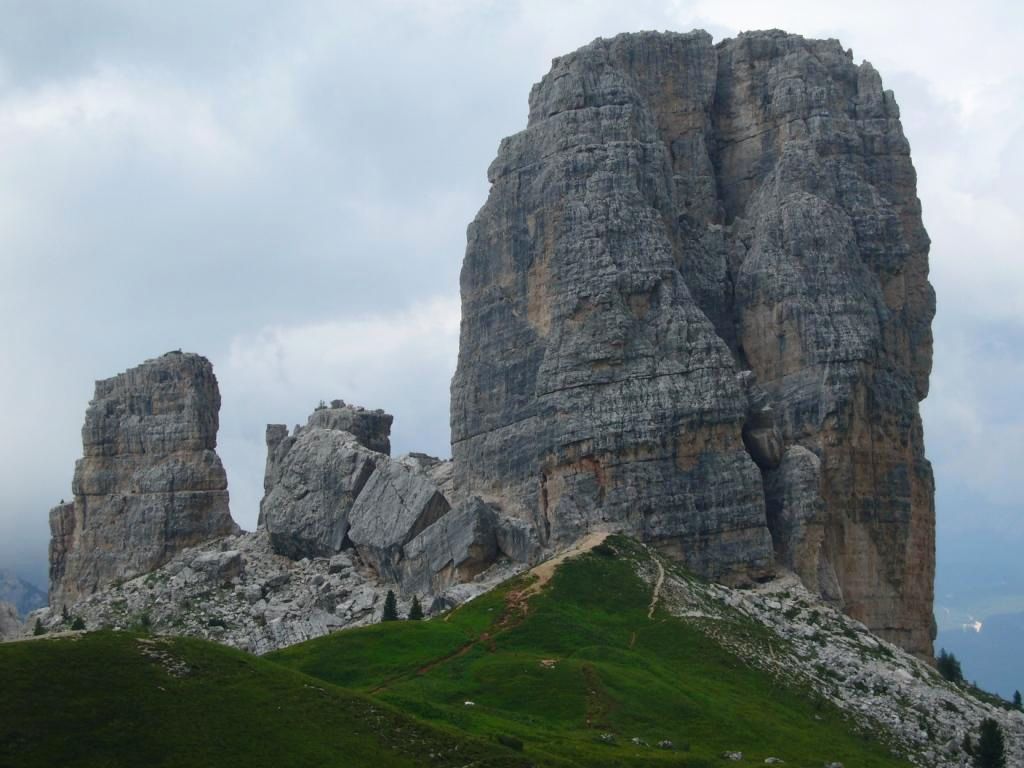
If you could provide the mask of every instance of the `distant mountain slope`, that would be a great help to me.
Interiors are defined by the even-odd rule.
[[[19,577],[12,571],[0,569],[0,602],[8,602],[14,605],[22,618],[35,609],[43,607],[48,604],[46,592]]]
[[[329,766],[388,768],[473,765],[494,768],[526,768],[527,760],[498,744],[484,744],[446,729],[423,725],[389,707],[246,654],[202,640],[181,638],[149,638],[123,632],[98,632],[0,645],[0,766],[7,768],[95,766],[218,766],[274,767]]]

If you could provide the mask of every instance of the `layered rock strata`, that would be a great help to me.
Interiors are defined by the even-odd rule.
[[[72,502],[59,505],[50,512],[50,603],[58,609],[105,586],[154,570],[186,547],[239,531],[229,514],[226,473],[215,450],[221,396],[209,361],[198,355],[172,352],[109,379],[97,382],[82,431],[84,454],[75,467]]]
[[[597,41],[559,60],[531,93],[527,130],[504,140],[488,172],[492,193],[470,228],[461,279],[463,319],[451,410],[455,494],[477,495],[533,526],[548,548],[596,527],[623,529],[657,545],[704,576],[737,583],[770,575],[776,562],[796,570],[808,585],[883,636],[923,655],[930,655],[934,536],[933,480],[924,450],[918,403],[927,394],[934,296],[927,279],[928,238],[922,225],[914,172],[895,101],[869,63],[857,65],[836,40],[817,41],[773,31],[744,34],[715,45],[706,33],[625,35]]]

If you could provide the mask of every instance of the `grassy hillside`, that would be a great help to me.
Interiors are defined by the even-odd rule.
[[[280,651],[267,658],[320,679],[363,692],[428,721],[491,740],[520,741],[531,760],[586,766],[670,765],[675,766],[762,765],[767,757],[778,757],[790,766],[820,766],[833,760],[866,768],[905,765],[868,737],[856,733],[836,710],[748,666],[689,625],[657,609],[649,616],[653,590],[635,574],[634,559],[648,557],[645,550],[625,539],[615,538],[594,552],[562,564],[547,587],[526,600],[527,578],[473,601],[441,620],[384,624],[343,632]],[[740,762],[722,760],[725,751],[743,752]],[[752,623],[737,631],[764,632]],[[657,747],[662,741],[672,741],[671,750]]]
[[[763,765],[767,757],[781,758],[787,766],[819,767],[833,761],[864,768],[907,768],[881,745],[854,731],[837,711],[813,697],[745,664],[692,626],[652,605],[652,588],[636,574],[637,563],[652,564],[646,548],[617,537],[594,551],[548,570],[548,583],[527,575],[434,621],[388,623],[334,634],[261,658],[199,640],[101,632],[0,645],[0,766],[328,766],[513,768],[519,766],[694,766]],[[729,632],[765,633],[759,625],[739,619]],[[725,760],[726,751],[743,752],[742,761]]]
[[[476,765],[497,768],[526,766],[523,756],[494,744],[479,744],[470,738],[416,722],[386,706],[255,657],[201,640],[144,638],[126,633],[101,632],[0,645],[0,766],[48,768],[78,766],[247,766],[329,766],[391,768]]]

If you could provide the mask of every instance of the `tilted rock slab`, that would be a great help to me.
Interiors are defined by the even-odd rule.
[[[266,528],[272,546],[277,553],[293,558],[329,556],[341,550],[349,531],[349,512],[354,502],[383,456],[364,447],[352,433],[321,427],[307,427],[288,437],[283,425],[270,425],[267,429],[268,461],[259,525]]]
[[[403,546],[399,580],[404,594],[442,594],[453,585],[470,581],[488,569],[501,555],[514,563],[534,563],[541,555],[536,534],[520,521],[501,517],[498,511],[476,496],[459,503]]]
[[[922,655],[930,655],[934,538],[933,480],[924,450],[918,403],[927,394],[934,296],[927,279],[929,241],[921,222],[915,175],[895,100],[868,62],[858,66],[836,40],[817,41],[775,31],[750,33],[714,44],[707,33],[644,33],[600,40],[554,62],[551,71],[531,92],[528,128],[504,141],[488,173],[492,193],[470,228],[461,279],[463,321],[451,409],[455,493],[479,496],[533,525],[548,548],[596,527],[621,528],[657,545],[703,575],[728,582],[754,581],[771,572],[775,559],[805,575],[810,585],[884,637]],[[773,502],[767,504],[764,474],[775,472],[792,446],[807,448],[821,464],[816,482],[796,456],[772,481]],[[796,505],[802,525],[778,524],[768,516]],[[770,533],[799,536],[799,541],[773,540]]]
[[[268,425],[266,435],[268,453],[259,526],[266,529],[274,552],[296,559],[304,557],[329,557],[353,545],[384,579],[397,579],[399,571],[394,567],[401,558],[401,547],[447,512],[450,506],[434,478],[444,463],[419,453],[394,459],[378,448],[390,451],[389,435],[393,417],[381,411],[371,411],[336,400],[327,408],[317,408],[304,427],[297,427],[290,436],[284,425]]]
[[[67,605],[112,583],[154,570],[185,548],[239,531],[229,514],[226,473],[215,450],[221,397],[210,362],[199,355],[172,352],[109,379],[97,382],[82,431],[84,455],[76,464],[73,482],[74,502],[56,506],[50,513],[50,606]]]
[[[404,557],[404,546],[425,529],[445,516],[451,510],[448,501],[429,477],[420,470],[415,461],[387,460],[379,463],[355,501],[350,514],[349,538],[365,561],[370,563],[380,576],[389,581],[399,581],[402,577],[401,563]]]

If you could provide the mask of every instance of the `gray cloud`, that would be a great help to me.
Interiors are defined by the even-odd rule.
[[[845,3],[675,2],[388,2],[365,4],[58,2],[0,2],[0,313],[6,438],[0,446],[0,561],[42,578],[48,506],[70,495],[70,475],[81,445],[78,431],[93,381],[179,346],[212,358],[224,393],[221,439],[237,519],[251,527],[260,493],[265,423],[300,421],[318,400],[339,397],[396,413],[396,448],[446,452],[448,382],[456,352],[457,286],[466,226],[487,194],[485,172],[501,137],[524,127],[528,90],[557,56],[600,36],[630,30],[704,27],[718,38],[747,28],[778,27],[813,36],[836,37],[874,63],[897,94],[918,170],[939,304],[933,393],[925,405],[926,433],[939,484],[940,531],[968,527],[1006,531],[1019,516],[1022,417],[1015,403],[1024,326],[1024,263],[1018,255],[1024,208],[1017,193],[1024,147],[1024,85],[1016,72],[1022,12],[1017,4],[861,3],[855,12]]]

